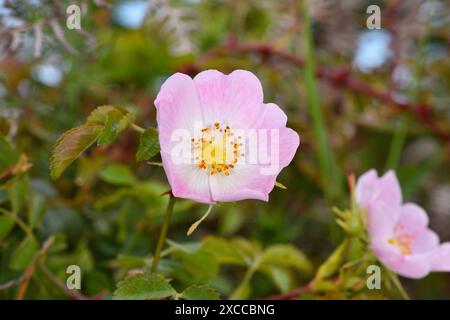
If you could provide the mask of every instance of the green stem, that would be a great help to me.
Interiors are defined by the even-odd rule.
[[[386,165],[386,170],[392,169],[393,170],[397,170],[399,165],[401,155],[405,142],[407,134],[409,122],[407,117],[403,116],[400,121],[396,130],[395,131],[393,139],[390,148],[389,154]]]
[[[230,296],[229,299],[234,300],[240,299],[244,299],[247,298],[243,296],[244,291],[245,292],[246,288],[249,284],[254,274],[258,268],[260,263],[260,257],[256,257],[255,259],[249,267],[246,272],[242,280],[238,286],[233,292]]]
[[[321,185],[324,190],[327,200],[332,201],[340,198],[342,194],[342,178],[335,160],[331,147],[322,111],[320,107],[319,95],[316,83],[316,72],[314,55],[313,34],[306,1],[303,1],[303,24],[305,47],[305,57],[304,74],[307,93],[307,99],[312,119],[315,138],[317,139],[317,150],[320,170],[322,178]]]
[[[153,258],[152,262],[151,273],[152,273],[156,272],[158,265],[161,253],[162,248],[166,238],[168,228],[170,223],[170,219],[172,214],[176,198],[171,195],[170,198],[165,215],[162,227],[160,234],[155,252]]]
[[[403,287],[397,275],[389,270],[387,270],[388,275],[390,279],[400,293],[403,299],[406,300],[411,300],[411,299],[406,291]]]

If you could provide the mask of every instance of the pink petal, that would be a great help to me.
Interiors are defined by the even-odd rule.
[[[257,128],[278,128],[285,127],[287,123],[287,117],[283,110],[277,105],[273,103],[264,104],[262,109],[263,111],[262,116],[253,127]]]
[[[386,266],[394,271],[400,275],[406,277],[416,279],[422,278],[429,274],[431,270],[430,264],[428,260],[427,255],[417,254],[411,254],[413,255],[400,256],[397,260],[389,261]]]
[[[263,129],[259,129],[258,136],[258,150],[254,153],[257,154],[257,163],[249,162],[252,164],[256,164],[264,168],[264,174],[269,175],[276,175],[292,161],[300,144],[300,137],[293,129],[283,127],[285,128]],[[248,150],[249,155],[253,151]]]
[[[300,138],[298,134],[293,130],[289,128],[279,128],[279,140],[277,145],[279,153],[279,158],[272,157],[271,161],[271,165],[277,164],[279,167],[279,171],[290,163],[295,155],[298,148],[300,144]]]
[[[416,204],[410,203],[405,203],[401,208],[399,219],[398,223],[400,227],[409,232],[415,232],[418,230],[422,230],[427,228],[429,220],[428,216],[424,210]]]
[[[262,175],[260,166],[255,165],[237,164],[231,172],[229,176],[215,175],[210,177],[210,182],[213,201],[224,202],[237,201],[245,199],[256,199],[266,201],[268,201],[268,194],[270,193],[274,186],[276,175]]]
[[[238,162],[234,169],[230,170],[230,176],[215,175],[210,177],[210,182],[213,201],[238,201],[244,199],[257,199],[267,201],[268,195],[273,189],[277,176],[281,170],[291,162],[300,143],[298,134],[294,131],[288,128],[273,129],[277,131],[277,137],[272,145],[272,138],[268,138],[267,142],[269,146],[268,152],[264,152],[270,158],[268,164],[263,165],[260,163],[255,164],[247,163],[248,159],[244,159],[243,162]],[[267,131],[268,136],[271,137],[270,131]]]
[[[178,129],[184,129],[188,130],[192,133],[196,121],[202,121],[202,114],[196,88],[192,79],[187,75],[180,73],[176,73],[167,79],[162,86],[155,101],[155,105],[157,109],[157,119],[160,144],[162,150],[170,153],[175,143],[171,139],[173,132]]]
[[[400,186],[398,180],[394,171],[389,171],[383,175],[379,180],[379,184],[380,192],[378,199],[385,202],[389,205],[395,207],[399,207],[402,203],[402,195]]]
[[[228,77],[222,73],[216,70],[206,70],[196,75],[193,80],[198,94],[199,100],[203,110],[204,118],[206,123],[203,125],[207,126],[217,121],[221,121],[223,115],[222,110],[225,108],[224,103],[224,94],[227,89],[228,83]]]
[[[209,175],[207,170],[200,170],[196,164],[192,164],[174,163],[171,157],[171,155],[161,150],[161,157],[163,162],[163,166],[171,186],[173,195],[176,197],[189,199],[203,203],[214,203],[211,196],[209,181]]]
[[[450,272],[450,242],[447,242],[442,244],[433,252],[432,253],[430,257],[431,261],[431,267],[433,271],[442,272]]]
[[[380,202],[373,205],[368,213],[367,219],[368,223],[367,227],[369,236],[372,244],[376,245],[380,243],[387,244],[387,241],[392,237],[394,232],[394,228],[397,222],[396,218],[398,215],[395,211],[396,209],[388,206],[384,203]]]
[[[355,191],[356,200],[360,208],[365,210],[369,210],[370,204],[377,199],[380,192],[379,188],[378,179],[378,175],[375,169],[371,169],[359,177],[359,178],[356,184]]]
[[[253,73],[243,70],[237,70],[228,75],[224,75],[216,70],[208,70],[198,74],[194,79],[202,107],[204,111],[206,125],[218,122],[223,125],[230,125],[231,128],[244,129],[251,128],[261,115],[263,104],[263,92],[261,84],[257,77]]]
[[[433,231],[429,229],[424,229],[420,231],[416,231],[415,236],[414,243],[413,241],[412,251],[415,253],[428,253],[434,250],[439,247],[439,238],[437,234]]]
[[[427,255],[420,254],[404,255],[399,252],[394,246],[390,245],[386,243],[381,243],[371,246],[378,259],[389,269],[393,271],[402,276],[415,279],[424,277],[431,271],[430,266]]]

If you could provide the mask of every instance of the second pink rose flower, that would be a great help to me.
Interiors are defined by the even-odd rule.
[[[360,208],[367,212],[367,225],[371,248],[383,264],[400,275],[411,278],[421,278],[433,271],[450,271],[450,242],[440,244],[438,235],[427,227],[429,222],[426,212],[416,204],[410,203],[403,204],[401,189],[397,178],[394,172],[390,171],[380,178],[375,170],[370,170],[358,179],[355,190],[356,200]]]

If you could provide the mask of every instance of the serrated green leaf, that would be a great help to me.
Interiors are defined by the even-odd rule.
[[[117,286],[118,287],[114,293],[114,299],[138,300],[155,299],[160,299],[170,297],[176,293],[173,287],[169,284],[168,280],[164,279],[160,274],[139,274],[125,279],[119,282]]]
[[[126,166],[117,163],[109,165],[99,172],[99,176],[102,180],[111,184],[116,185],[131,185],[136,182],[136,180],[133,174],[130,169]]]
[[[87,124],[71,129],[62,135],[55,144],[52,150],[50,169],[51,178],[54,180],[60,177],[63,171],[89,147],[96,141],[103,127],[102,125],[94,124]]]
[[[98,138],[98,145],[108,144],[115,140],[120,132],[127,128],[135,119],[134,113],[128,111],[119,107],[107,105],[98,107],[90,113],[86,121],[87,124],[96,124],[104,126]]]
[[[7,236],[14,226],[15,222],[14,223],[14,218],[8,215],[1,215],[0,218],[0,240]]]
[[[86,121],[87,124],[95,124],[104,125],[106,122],[108,117],[108,113],[112,111],[121,111],[120,109],[114,106],[108,105],[104,105],[106,106],[100,106],[96,108],[91,112]]]
[[[148,160],[154,156],[160,151],[160,147],[158,139],[158,133],[156,129],[152,128],[145,130],[143,134],[140,136],[139,145],[136,154],[136,160],[141,161]]]
[[[9,264],[10,268],[17,271],[21,271],[25,269],[32,261],[38,249],[38,244],[34,237],[28,236],[23,240],[13,253]]]
[[[134,114],[129,112],[124,114],[117,112],[111,112],[108,114],[108,118],[102,131],[99,137],[98,143],[99,145],[108,144],[112,142],[117,138],[118,134],[124,130],[133,123],[134,119]]]
[[[269,247],[265,250],[262,256],[261,262],[261,266],[267,265],[271,265],[285,267],[292,267],[304,272],[310,272],[312,269],[312,265],[304,254],[298,249],[294,246],[289,244],[278,244]]]
[[[123,118],[123,114],[120,112],[115,110],[111,110],[107,115],[107,119],[101,132],[98,139],[98,145],[101,145],[108,144],[115,140],[120,132],[120,127],[121,121]]]
[[[220,294],[213,289],[205,285],[192,285],[184,290],[181,294],[181,298],[188,300],[217,300],[220,298]]]

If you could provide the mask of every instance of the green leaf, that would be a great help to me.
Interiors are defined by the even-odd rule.
[[[291,273],[286,269],[272,266],[268,268],[267,267],[267,271],[265,271],[270,277],[274,283],[278,288],[281,292],[286,292],[290,290],[291,288],[292,278]]]
[[[114,185],[130,185],[135,184],[136,180],[133,174],[130,169],[126,166],[119,164],[111,164],[103,169],[99,174],[99,177],[104,181]]]
[[[118,287],[114,293],[114,299],[138,300],[155,299],[160,299],[170,297],[176,293],[173,287],[169,284],[168,280],[164,279],[160,274],[139,274],[125,279],[119,282],[117,286]]]
[[[21,211],[23,207],[26,194],[28,188],[27,183],[24,179],[20,179],[16,181],[15,181],[13,185],[8,189],[9,201],[10,201],[13,212],[17,213]]]
[[[110,111],[107,116],[107,120],[106,121],[103,129],[99,136],[98,143],[100,145],[108,144],[112,142],[117,138],[118,134],[128,127],[134,120],[134,114],[130,113],[123,114],[122,112],[118,111]]]
[[[271,265],[285,267],[292,267],[304,272],[310,272],[312,269],[312,265],[304,254],[298,249],[294,246],[289,244],[278,244],[269,247],[264,251],[261,262],[261,266],[267,265]]]
[[[21,271],[25,269],[32,261],[34,257],[38,250],[38,244],[34,237],[28,236],[23,240],[13,253],[9,264],[10,268],[17,271]]]
[[[20,156],[19,152],[14,149],[12,145],[8,142],[4,136],[0,134],[0,174],[7,169],[13,165],[19,160],[19,156]]]
[[[181,261],[184,270],[185,270],[189,273],[191,277],[199,280],[210,279],[216,276],[219,272],[219,266],[215,258],[210,254],[201,250],[191,254],[187,254],[181,251],[177,251],[174,255],[178,257]]]
[[[202,245],[200,242],[195,242],[179,243],[169,239],[166,240],[166,241],[170,247],[174,248],[174,249],[182,251],[189,254],[193,253],[198,252]]]
[[[9,215],[1,215],[0,218],[0,240],[7,236],[14,226],[15,222],[13,217]]]
[[[55,180],[60,177],[64,170],[88,148],[96,141],[103,127],[102,125],[92,124],[87,124],[72,129],[63,134],[54,145],[51,158],[50,170],[51,178]]]
[[[101,132],[98,139],[98,145],[102,145],[110,143],[116,139],[120,131],[120,124],[123,117],[123,113],[113,110],[115,111],[110,111],[107,115],[107,119]]]
[[[127,270],[134,268],[142,268],[144,267],[146,262],[145,259],[146,258],[135,256],[123,255],[119,255],[116,260],[119,265],[123,268]]]
[[[98,107],[88,116],[86,123],[89,124],[93,124],[102,125],[103,127],[98,139],[98,145],[108,144],[115,140],[120,132],[127,128],[131,124],[132,124],[135,118],[134,113],[128,111],[119,107],[107,105]]]
[[[32,200],[28,213],[28,222],[31,229],[32,229],[37,226],[44,216],[45,215],[46,207],[46,201],[45,197],[39,194],[35,193]]]
[[[118,112],[122,114],[123,119],[119,127],[122,130],[126,128],[130,124],[134,121],[134,114],[122,108],[116,106],[106,105],[98,107],[91,112],[86,121],[87,124],[95,124],[104,125],[107,123],[110,113]]]
[[[213,255],[218,263],[228,264],[245,265],[246,262],[243,256],[232,246],[231,242],[226,240],[222,238],[212,237],[206,238],[206,240],[202,249],[203,250]]]
[[[342,264],[344,260],[344,255],[348,247],[349,242],[346,238],[335,250],[323,264],[319,268],[315,277],[314,282],[325,279],[333,275],[339,268]]]
[[[94,124],[105,125],[106,122],[108,118],[108,114],[112,111],[120,111],[120,109],[114,106],[108,105],[104,105],[106,106],[100,106],[96,108],[91,112],[86,121],[87,124]]]
[[[304,78],[306,86],[306,96],[312,120],[312,124],[317,148],[317,153],[321,175],[321,184],[328,200],[338,199],[343,193],[343,183],[342,174],[338,165],[334,154],[332,148],[320,100],[317,86],[315,57],[312,25],[307,4],[304,0],[303,5],[303,14],[304,46],[305,50]]]
[[[205,285],[192,285],[184,290],[181,294],[181,298],[188,300],[217,300],[220,298],[220,294],[213,289]]]
[[[140,137],[139,144],[136,155],[136,160],[141,161],[148,160],[154,156],[160,151],[160,147],[158,139],[158,133],[155,128],[145,129],[144,133]]]

